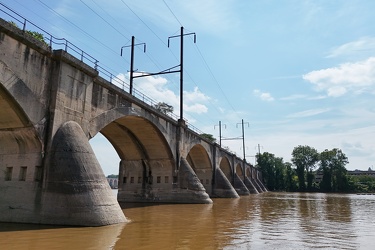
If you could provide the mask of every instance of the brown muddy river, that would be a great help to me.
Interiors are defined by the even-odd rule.
[[[273,193],[269,192],[258,195],[252,195],[235,199],[214,199],[214,204],[208,205],[161,205],[139,206],[135,204],[126,204],[123,210],[130,223],[95,228],[61,227],[0,223],[0,249],[67,249],[71,250],[76,249],[317,249],[375,249],[375,195],[360,195],[290,193]]]

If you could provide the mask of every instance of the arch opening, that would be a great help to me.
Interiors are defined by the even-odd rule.
[[[141,117],[133,116],[125,116],[114,121],[103,128],[100,132],[108,141],[113,147],[119,161],[118,176],[118,192],[117,197],[119,202],[161,202],[165,201],[173,186],[174,181],[176,177],[174,176],[175,162],[170,148],[165,138],[156,126],[146,119]]]
[[[210,194],[212,193],[212,182],[213,174],[212,165],[208,156],[207,152],[203,146],[199,144],[193,146],[189,152],[187,156],[187,160],[190,165],[193,169],[196,174],[204,187],[205,188],[207,193]]]
[[[237,164],[236,167],[236,173],[241,180],[244,180],[244,176],[241,164]]]
[[[222,171],[229,181],[233,184],[233,179],[231,167],[229,161],[226,157],[223,157],[220,162],[220,165],[219,166]]]
[[[42,142],[41,141],[36,130],[23,110],[20,106],[3,86],[4,85],[0,84],[0,167],[0,184],[7,186],[17,185],[15,186],[34,185],[42,180],[42,158],[44,155]]]

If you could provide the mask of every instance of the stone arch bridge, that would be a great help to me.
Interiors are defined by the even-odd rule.
[[[127,221],[118,202],[212,203],[211,197],[232,198],[265,191],[257,169],[211,142],[201,137],[187,126],[182,120],[176,121],[100,77],[98,72],[63,50],[54,50],[0,19],[0,189],[0,221],[9,222],[96,226],[118,223]],[[103,172],[89,144],[89,140],[101,132],[114,147],[120,157],[117,201],[112,194]]]

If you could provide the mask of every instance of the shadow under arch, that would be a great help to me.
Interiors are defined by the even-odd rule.
[[[23,108],[0,82],[0,188],[1,192],[0,205],[0,221],[11,222],[18,220],[29,221],[30,217],[28,213],[22,213],[13,207],[29,207],[37,198],[37,192],[34,190],[41,190],[43,177],[43,163],[44,149],[42,141],[37,130],[33,125]]]
[[[40,167],[42,164],[43,148],[43,144],[38,132],[33,125],[26,113],[19,104],[5,88],[0,83],[0,157],[0,163],[1,173],[5,173],[10,169],[5,169],[5,166],[13,166],[12,175],[17,176],[22,179],[17,173],[22,170],[20,169],[21,165],[24,169],[23,171],[29,171],[28,175],[34,172],[36,166]],[[34,181],[34,175],[29,176],[30,181]]]
[[[223,157],[220,162],[219,166],[222,171],[229,181],[229,182],[233,184],[233,178],[232,169],[229,161],[227,157]]]
[[[244,175],[241,164],[239,163],[236,165],[235,172],[240,179],[243,180],[244,180]]]
[[[212,193],[212,187],[213,169],[212,165],[210,161],[209,156],[206,150],[202,145],[198,144],[195,144],[190,150],[187,156],[187,160],[190,165],[200,180],[202,184],[206,190],[206,191],[210,196]]]
[[[175,166],[176,166],[172,151],[166,139],[159,129],[151,122],[143,117],[135,116],[124,116],[110,123],[100,131],[108,140],[113,146],[120,158],[118,193],[118,202],[163,202],[167,190],[171,190],[173,183]]]

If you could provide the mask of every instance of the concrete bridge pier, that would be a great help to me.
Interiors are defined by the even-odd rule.
[[[127,161],[123,160],[120,162],[118,200],[120,202],[172,203],[199,203],[206,204],[212,202],[204,187],[196,174],[186,159],[181,157],[180,164],[180,169],[174,173],[172,165],[174,161],[159,160],[151,161],[142,160],[132,161]]]
[[[263,193],[264,192],[265,192],[269,191],[267,189],[262,182],[257,179],[256,180],[256,181],[261,189]]]
[[[186,159],[181,157],[179,173],[179,189],[180,189],[179,193],[176,193],[176,199],[177,201],[181,200],[181,202],[186,201],[190,203],[213,203],[206,191],[200,180]]]
[[[116,199],[111,190],[86,136],[78,123],[71,121],[65,123],[59,128],[54,137],[47,161],[49,162],[46,174],[45,186],[42,193],[42,197],[40,207],[40,214],[41,218],[38,222],[44,224],[71,225],[88,226],[100,226],[126,222],[126,219]]]
[[[235,189],[233,187],[230,182],[220,168],[215,169],[215,182],[213,186],[212,191],[211,197],[214,198],[239,198],[239,196]]]
[[[259,192],[251,180],[246,176],[244,180],[244,183],[248,189],[251,195],[252,194],[259,194]]]
[[[237,174],[238,173],[234,173],[234,178],[233,185],[237,193],[241,196],[249,195],[250,193],[249,191],[242,180],[241,179]]]
[[[259,183],[256,179],[252,178],[250,178],[250,180],[254,185],[258,192],[260,193],[264,192],[263,188],[259,185]]]

